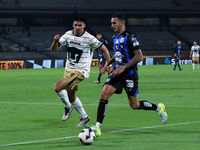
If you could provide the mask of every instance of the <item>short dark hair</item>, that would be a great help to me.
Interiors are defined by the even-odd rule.
[[[114,17],[118,18],[118,19],[123,21],[126,22],[126,18],[124,14],[118,13],[116,15],[115,13],[112,17],[112,18],[116,18]]]
[[[101,32],[97,32],[97,34],[101,34],[102,36],[102,33]]]
[[[85,23],[85,21],[84,17],[83,17],[79,15],[77,15],[74,19],[74,21],[80,21]]]

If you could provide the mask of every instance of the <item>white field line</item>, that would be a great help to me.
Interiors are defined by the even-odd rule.
[[[145,127],[133,128],[120,130],[116,130],[102,133],[103,134],[116,133],[128,131],[140,130],[145,129],[150,129],[162,127],[177,126],[183,125],[192,124],[200,123],[200,121],[195,121],[193,122],[178,123],[176,124],[168,124],[164,125],[152,126]],[[30,141],[25,142],[13,143],[0,145],[0,147],[6,147],[10,146],[23,145],[35,143],[39,143],[44,142],[53,141],[67,139],[77,138],[79,136],[77,135],[75,136],[62,137],[58,138],[46,139],[42,140]]]
[[[34,103],[20,102],[0,102],[0,104],[17,104],[32,105],[64,105],[61,103]],[[186,107],[191,108],[189,107],[194,108],[200,108],[200,106],[190,106],[176,105],[167,105],[165,106],[172,107],[181,107],[188,108]],[[120,105],[114,104],[109,104],[109,106],[117,106],[121,107],[119,106],[123,107],[128,106],[129,108],[129,105],[127,104],[118,104]],[[98,106],[98,104],[84,104],[82,105],[89,106]]]

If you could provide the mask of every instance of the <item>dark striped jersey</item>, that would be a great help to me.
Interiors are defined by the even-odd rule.
[[[136,37],[135,34],[132,33],[126,30],[121,35],[117,35],[117,34],[112,37],[113,41],[113,46],[115,62],[114,63],[113,70],[121,67],[130,61],[135,55],[134,56],[134,51],[139,50],[140,48],[139,42],[138,42]],[[129,75],[133,75],[136,70],[137,72],[137,64],[124,71],[124,74]]]
[[[179,57],[180,55],[181,45],[175,44],[174,47],[174,54],[178,55],[176,56]]]
[[[100,59],[104,57],[103,51],[102,53],[99,49],[96,49],[98,57],[98,59]],[[104,39],[98,40],[103,43],[101,44],[104,44],[108,49],[108,44],[107,40]]]

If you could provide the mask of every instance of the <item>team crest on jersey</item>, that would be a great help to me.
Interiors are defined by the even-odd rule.
[[[123,36],[120,40],[120,43],[123,43],[125,39]]]

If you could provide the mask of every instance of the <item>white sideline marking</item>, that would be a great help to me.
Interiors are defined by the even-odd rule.
[[[196,121],[194,122],[188,122],[182,123],[172,124],[162,125],[154,126],[144,127],[134,128],[128,129],[118,130],[106,132],[104,132],[101,134],[115,133],[123,132],[128,131],[138,130],[145,129],[149,129],[162,127],[173,126],[184,125],[191,124],[200,123],[200,121]],[[79,136],[75,135],[77,136],[72,136],[64,137],[49,139],[39,140],[33,141],[23,142],[15,143],[0,145],[0,147],[6,147],[10,146],[23,145],[27,144],[38,143],[52,141],[58,140],[69,139],[76,138]]]
[[[64,105],[61,103],[34,103],[20,102],[0,102],[1,105],[1,103],[4,104],[18,104],[33,105]],[[165,106],[172,107],[183,107],[188,108],[186,107],[191,108],[200,108],[200,106],[190,106],[176,105],[167,105]],[[128,106],[129,108],[129,105],[127,104],[118,104],[120,105],[114,104],[109,104],[109,106],[119,106],[123,107]],[[82,105],[91,106],[98,106],[98,104],[84,104]]]

